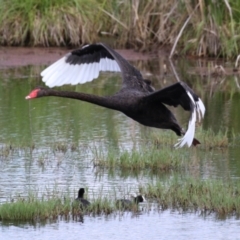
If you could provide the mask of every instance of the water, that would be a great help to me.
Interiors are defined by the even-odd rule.
[[[130,197],[131,194],[138,193],[138,186],[150,183],[159,180],[164,181],[170,178],[172,174],[151,174],[147,171],[133,172],[101,170],[93,166],[94,150],[100,148],[106,151],[110,146],[120,150],[135,147],[154,130],[142,126],[120,113],[83,102],[58,98],[44,98],[26,102],[25,97],[34,87],[42,84],[36,73],[40,72],[40,68],[26,67],[20,69],[2,70],[0,77],[0,146],[1,150],[0,161],[0,202],[4,202],[19,196],[27,196],[30,190],[43,194],[54,189],[64,193],[69,193],[74,198],[79,187],[84,187],[88,188],[89,197],[101,191],[106,194],[114,190],[120,196]],[[149,212],[142,211],[138,216],[127,213],[122,216],[116,215],[92,217],[84,216],[84,222],[59,220],[55,222],[37,223],[33,225],[28,223],[0,222],[2,239],[51,239],[90,239],[94,238],[103,239],[141,239],[145,238],[160,239],[221,239],[239,239],[239,220],[234,217],[222,220],[217,219],[212,215],[204,217],[194,213],[182,213],[171,211],[160,212],[154,209]],[[207,108],[207,112],[203,125],[204,130],[210,128],[215,132],[227,129],[230,134],[233,130],[237,136],[240,132],[239,117],[240,94],[233,76],[217,79],[187,74],[188,70],[197,63],[183,61],[176,64],[182,78],[188,83],[200,94]],[[238,160],[240,149],[236,146],[232,146],[228,149],[196,150],[196,160],[200,164],[187,174],[200,178],[214,178],[238,181],[240,177],[240,164]],[[84,85],[61,88],[91,93],[99,95],[110,95],[119,89],[122,81],[117,74],[104,75],[98,80]],[[153,72],[158,77],[151,77],[157,89],[175,82],[174,76],[170,74],[164,75],[159,69],[159,62],[155,60],[151,62],[138,62],[144,72]],[[178,108],[175,112],[182,125],[187,124],[188,115]],[[4,155],[3,149],[10,144],[18,147],[8,155]],[[57,151],[56,147],[62,143],[68,146],[67,152]],[[77,145],[79,151],[70,151],[70,147]],[[34,143],[33,151],[28,147]]]
[[[239,232],[240,221],[233,218],[228,219],[224,221],[215,220],[212,216],[205,217],[199,216],[196,214],[183,214],[176,212],[165,211],[163,212],[152,212],[141,215],[126,214],[122,216],[98,217],[84,217],[84,222],[70,221],[65,221],[61,220],[56,222],[43,225],[39,224],[34,225],[26,224],[20,224],[14,225],[12,224],[1,226],[1,235],[3,235],[5,239],[32,239],[37,240],[46,239],[57,239],[61,240],[70,239],[80,239],[84,240],[91,239],[113,239],[120,240],[124,239],[128,240],[135,239],[149,239],[156,240],[160,239],[167,240],[176,239],[183,240],[187,239],[206,240],[210,239],[227,240],[235,240],[240,239]]]

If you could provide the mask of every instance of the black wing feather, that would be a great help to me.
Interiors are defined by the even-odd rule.
[[[123,82],[123,86],[129,88],[133,88],[140,91],[149,92],[149,88],[151,91],[151,87],[149,83],[144,80],[139,70],[138,70],[119,54],[117,52],[110,48],[106,45],[102,43],[97,43],[99,44],[93,44],[85,46],[80,49],[75,50],[70,53],[66,58],[66,63],[72,64],[76,65],[77,64],[99,63],[101,59],[106,58],[111,59],[116,61],[119,66],[121,70],[122,78]]]
[[[197,101],[198,97],[188,85],[183,82],[179,82],[177,83],[172,85],[155,92],[143,98],[149,102],[160,102],[168,105],[171,106],[178,107],[176,106],[180,105],[187,111],[192,111],[193,107],[193,104],[187,93],[187,91],[191,94],[194,100]]]
[[[66,60],[67,63],[72,64],[82,64],[87,63],[85,64],[92,63],[99,63],[102,58],[106,58],[114,60],[114,58],[106,48],[105,48],[101,45],[95,44],[91,44],[93,45],[88,45],[80,49],[75,50],[70,53]]]

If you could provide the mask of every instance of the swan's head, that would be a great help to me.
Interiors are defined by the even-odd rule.
[[[44,95],[43,92],[44,94],[44,88],[39,87],[37,88],[36,88],[30,92],[28,96],[25,97],[25,99],[28,99],[26,100],[31,99],[38,98]]]

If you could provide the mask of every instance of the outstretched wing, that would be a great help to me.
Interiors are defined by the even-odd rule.
[[[82,48],[73,51],[69,53],[59,60],[51,65],[43,71],[41,73],[43,80],[47,86],[52,87],[57,86],[61,86],[65,84],[72,84],[70,85],[82,84],[93,80],[94,79],[98,78],[100,71],[106,71],[121,72],[122,74],[123,85],[127,87],[133,87],[138,88],[139,82],[147,87],[147,83],[143,81],[141,73],[119,54],[109,47],[102,43],[83,46]]]
[[[195,130],[195,123],[198,118],[199,122],[204,116],[205,112],[205,107],[202,101],[185,82],[179,82],[177,83],[165,88],[150,94],[143,98],[150,103],[153,102],[156,104],[157,102],[166,104],[172,106],[176,107],[180,105],[187,111],[191,112],[190,120],[189,121],[188,128],[184,136],[179,141],[174,147],[181,147],[185,145],[191,146],[194,138]]]

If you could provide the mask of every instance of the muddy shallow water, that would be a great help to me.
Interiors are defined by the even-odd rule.
[[[17,67],[31,65],[47,65],[55,61],[69,52],[72,49],[62,48],[39,48],[33,47],[35,48],[11,47],[0,47],[0,69],[7,68]],[[133,50],[129,50],[119,49],[118,52],[128,60],[136,61],[137,60],[147,60],[153,58],[157,54],[145,54],[137,52]],[[162,50],[161,54],[166,54]]]
[[[117,191],[117,196],[130,198],[132,194],[137,193],[139,184],[143,185],[157,181],[164,182],[168,179],[174,177],[175,173],[157,173],[153,174],[146,171],[135,173],[124,171],[103,171],[93,166],[92,161],[95,155],[87,149],[101,149],[106,152],[110,146],[119,149],[126,149],[130,150],[138,146],[140,142],[156,130],[144,127],[128,118],[123,114],[86,103],[63,99],[48,98],[31,101],[25,101],[25,97],[34,86],[42,85],[39,73],[46,65],[62,56],[68,50],[56,49],[22,49],[14,48],[8,49],[0,48],[0,124],[1,128],[0,137],[0,146],[2,150],[6,144],[10,143],[14,146],[28,146],[34,141],[35,147],[33,152],[18,148],[9,156],[1,152],[0,159],[0,203],[20,196],[27,196],[29,190],[44,194],[52,189],[57,189],[65,193],[70,192],[72,198],[76,197],[77,190],[81,186],[88,188],[88,199],[101,191],[107,195],[109,191]],[[94,239],[147,239],[239,239],[239,220],[234,217],[223,219],[218,219],[213,215],[203,216],[198,213],[185,213],[167,210],[162,212],[154,204],[149,211],[145,209],[149,202],[140,204],[140,212],[136,215],[130,212],[123,215],[116,213],[109,216],[84,216],[83,222],[79,221],[59,219],[58,221],[32,224],[25,222],[0,222],[0,236],[4,239]],[[221,129],[240,134],[240,95],[235,76],[219,76],[215,77],[192,74],[192,70],[199,66],[198,62],[192,60],[180,59],[174,62],[181,78],[193,87],[203,100],[207,108],[206,116],[202,125],[204,129],[211,129],[216,133]],[[239,181],[240,177],[240,164],[238,160],[240,155],[240,150],[238,146],[232,145],[228,148],[207,150],[199,148],[194,150],[186,148],[186,151],[193,151],[194,165],[188,175],[201,179],[212,178]],[[147,76],[152,80],[156,88],[166,86],[176,81],[170,69],[165,57],[151,58],[146,59],[146,55],[141,54],[132,56],[131,52],[119,51],[130,60]],[[84,85],[60,88],[92,93],[99,95],[109,95],[115,92],[121,84],[121,79],[117,74],[101,75],[100,79]],[[64,153],[60,151],[53,151],[52,143],[61,143],[76,144],[80,150],[75,152],[68,151]],[[178,119],[183,125],[187,124],[188,116],[180,110],[175,110]],[[206,67],[211,63],[200,63]],[[165,74],[165,62],[168,70]],[[232,63],[223,63],[228,67]]]

